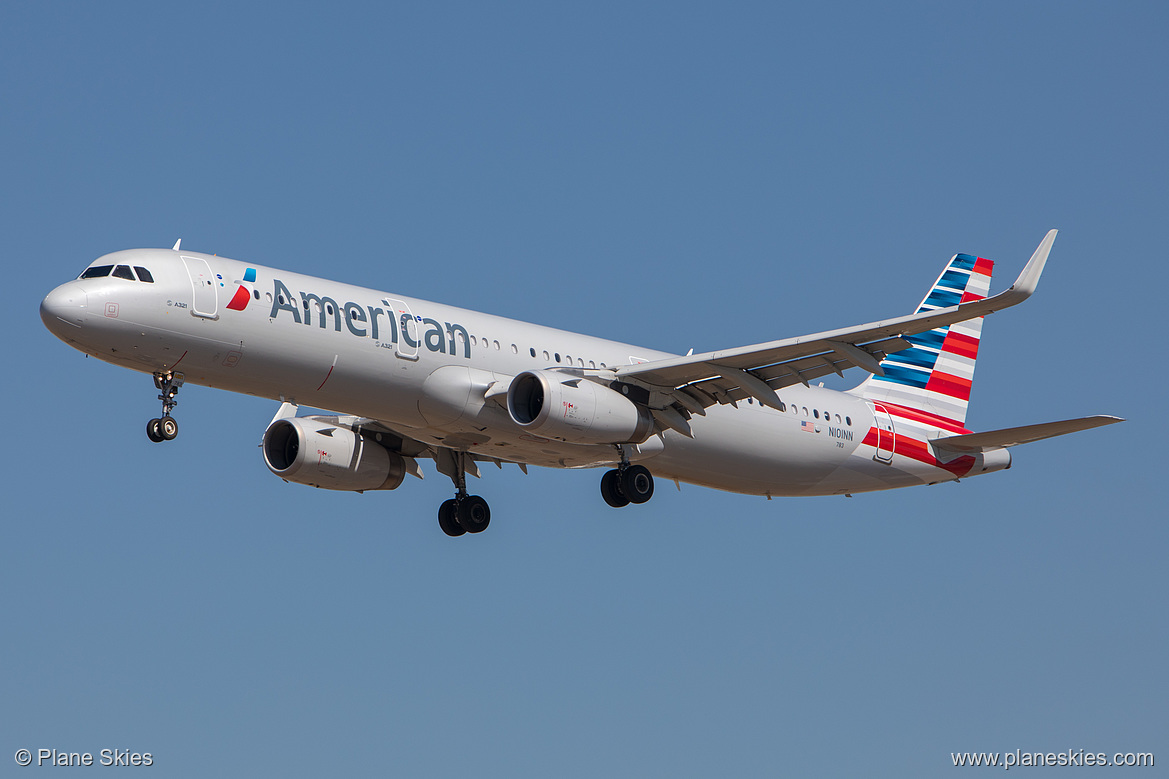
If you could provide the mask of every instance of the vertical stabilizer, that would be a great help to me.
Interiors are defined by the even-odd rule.
[[[959,425],[965,422],[982,326],[982,317],[904,337],[913,347],[887,356],[881,363],[885,376],[871,376],[856,389],[863,398],[929,413]],[[919,313],[985,298],[988,294],[993,265],[992,261],[963,254],[954,256],[918,308]]]

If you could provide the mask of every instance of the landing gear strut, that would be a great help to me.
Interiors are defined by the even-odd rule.
[[[465,452],[451,451],[453,462],[452,472],[448,474],[456,486],[457,492],[455,498],[444,501],[440,506],[438,513],[439,526],[446,535],[455,537],[468,533],[479,533],[486,529],[490,521],[490,509],[486,500],[479,496],[466,494],[466,459],[469,455]]]
[[[154,372],[154,379],[156,386],[161,392],[157,398],[163,402],[163,413],[161,418],[152,419],[147,423],[146,430],[148,438],[153,442],[159,442],[172,440],[177,437],[178,429],[178,422],[171,416],[171,412],[177,404],[175,397],[184,381],[183,373],[167,372]]]
[[[654,491],[654,483],[652,475],[648,469],[640,465],[630,465],[624,447],[618,446],[621,458],[618,468],[606,472],[601,480],[600,489],[605,502],[612,507],[621,508],[631,503],[640,504],[650,500]]]

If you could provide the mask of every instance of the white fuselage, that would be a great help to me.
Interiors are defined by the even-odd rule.
[[[571,444],[535,435],[516,424],[491,386],[504,386],[520,372],[552,368],[600,369],[673,356],[663,352],[196,252],[144,249],[112,253],[92,265],[124,265],[149,269],[153,283],[110,276],[70,281],[50,293],[42,305],[42,318],[53,333],[78,349],[106,361],[142,372],[177,371],[194,383],[377,420],[417,441],[508,461],[552,467],[589,467],[614,464],[620,458],[616,446]],[[750,401],[712,407],[690,420],[693,439],[669,429],[626,449],[631,460],[645,463],[656,476],[737,492],[769,496],[839,494],[945,481],[980,472],[975,458],[960,466],[942,468],[925,443],[931,437],[964,431],[934,427],[932,422],[897,418],[895,432],[880,438],[872,404],[853,393],[799,385],[782,389],[783,412]]]

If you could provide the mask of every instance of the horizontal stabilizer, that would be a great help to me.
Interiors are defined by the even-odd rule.
[[[1120,422],[1126,420],[1113,416],[1099,415],[1082,418],[1038,424],[985,432],[930,439],[930,443],[936,448],[961,453],[972,453],[992,449],[1008,447]]]

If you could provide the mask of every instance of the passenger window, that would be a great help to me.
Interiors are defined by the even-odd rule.
[[[536,358],[536,351],[533,346],[530,349],[530,354],[532,358]]]
[[[254,290],[254,297],[256,300],[260,300],[260,292],[258,289]]]
[[[134,266],[134,268],[140,281],[150,283],[154,282],[152,275],[146,268],[138,266]]]
[[[492,342],[496,351],[499,351],[501,347],[500,342],[497,340]]]
[[[518,354],[518,349],[517,345],[513,343],[511,346],[512,353],[514,354]]]
[[[848,415],[847,417],[846,415],[845,420],[847,426],[851,426],[851,419]]]
[[[555,356],[555,361],[560,364],[561,359],[559,353],[555,353],[554,358]]]
[[[819,419],[819,414],[818,410],[815,410],[814,408],[813,413],[814,418]]]
[[[543,352],[543,359],[547,362],[550,358],[549,352],[546,350],[544,351]]]

